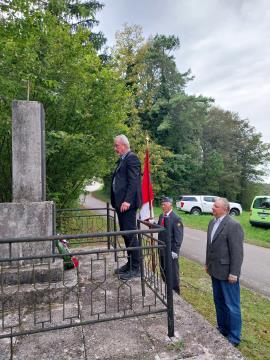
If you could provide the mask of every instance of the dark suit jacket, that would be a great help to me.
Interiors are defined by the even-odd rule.
[[[129,151],[126,155],[124,159],[117,162],[117,165],[112,177],[111,190],[111,203],[113,207],[117,210],[119,210],[123,202],[127,202],[130,203],[130,208],[134,208],[136,209],[140,208],[142,203],[141,182],[141,165],[140,161],[137,156],[133,152]],[[113,179],[115,179],[115,191],[113,191]]]
[[[171,250],[179,255],[180,249],[183,239],[183,224],[181,218],[172,211],[169,216],[170,220],[170,225],[169,223],[170,228],[171,240]],[[165,242],[166,238],[166,233],[165,235],[163,231],[158,235],[158,239],[164,242]],[[158,224],[161,225],[163,217],[162,213],[159,217]]]
[[[240,224],[228,215],[226,215],[219,225],[211,242],[211,234],[214,223],[214,219],[210,221],[208,226],[207,237],[206,264],[209,274],[219,280],[227,280],[229,274],[240,276],[241,268],[243,260],[243,245],[244,235],[243,230]]]

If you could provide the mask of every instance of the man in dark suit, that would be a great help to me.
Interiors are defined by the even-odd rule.
[[[241,318],[240,297],[240,289],[239,280],[243,258],[243,243],[244,235],[243,230],[240,224],[229,216],[230,206],[228,200],[224,198],[218,198],[213,205],[213,214],[215,218],[209,222],[207,237],[206,262],[205,268],[212,279],[213,296],[216,310],[216,314],[218,329],[235,347],[240,343],[242,322]]]
[[[114,140],[114,148],[119,157],[115,170],[112,177],[111,190],[111,203],[117,212],[120,229],[121,231],[137,229],[136,218],[136,213],[138,208],[141,207],[142,198],[141,191],[141,164],[139,158],[130,149],[129,141],[125,135],[117,135]],[[133,277],[139,276],[139,250],[128,251],[128,260],[126,264],[120,268],[115,270],[115,274],[118,274],[122,280],[127,280]],[[138,247],[139,245],[138,239],[136,235],[124,235],[125,247]]]
[[[164,226],[164,217],[169,217],[169,223],[171,242],[172,268],[172,286],[176,293],[180,295],[179,276],[179,257],[180,249],[183,239],[183,224],[181,218],[173,212],[172,203],[172,199],[168,197],[164,197],[161,202],[161,205],[163,213],[159,216],[158,225]],[[164,249],[161,249],[159,253],[161,276],[165,282],[166,277],[165,262],[165,256]],[[158,239],[166,243],[166,233],[162,232],[158,234]]]

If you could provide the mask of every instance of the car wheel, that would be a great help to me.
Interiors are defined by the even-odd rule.
[[[200,215],[201,213],[201,209],[197,207],[195,207],[191,209],[190,214],[193,215]]]
[[[230,210],[230,215],[233,216],[239,216],[240,213],[238,209],[233,208],[233,209]]]

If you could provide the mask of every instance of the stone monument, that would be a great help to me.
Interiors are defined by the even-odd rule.
[[[0,203],[0,238],[11,238],[51,236],[54,232],[54,203],[51,201],[46,201],[46,182],[45,159],[45,119],[44,110],[42,104],[34,101],[14,101],[12,104],[12,169],[13,199],[13,203]],[[9,244],[0,244],[0,250],[1,258],[8,258],[11,251],[12,257],[20,257],[50,255],[52,252],[52,244],[50,240],[45,242],[31,242],[13,243],[10,249]],[[57,261],[53,265],[60,268],[61,262]],[[28,261],[21,261],[25,266]]]

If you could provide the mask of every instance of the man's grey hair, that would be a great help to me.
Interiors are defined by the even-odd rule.
[[[129,149],[130,149],[130,146],[128,138],[124,135],[123,134],[119,134],[121,135],[116,136],[114,140],[118,140],[123,144]]]
[[[218,201],[222,202],[222,203],[224,207],[227,211],[228,213],[230,210],[230,205],[228,200],[226,199],[228,198],[220,197],[215,200]]]

